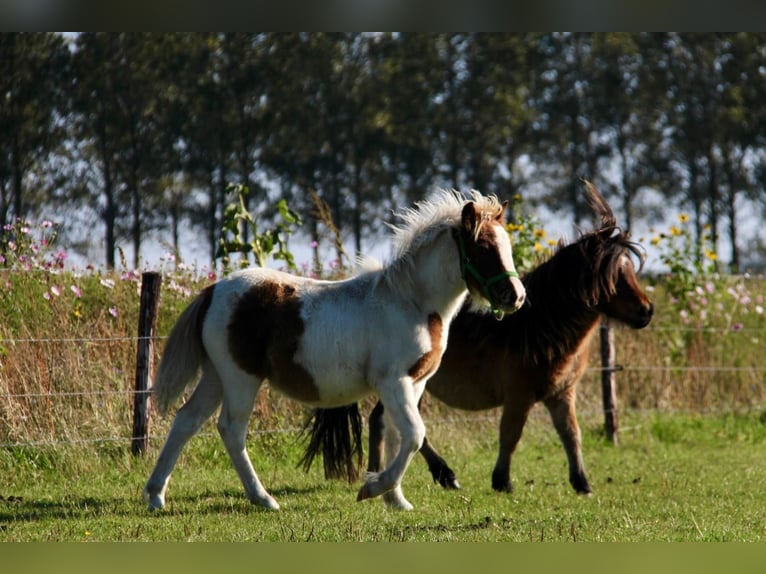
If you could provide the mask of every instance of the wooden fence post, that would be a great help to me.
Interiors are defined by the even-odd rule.
[[[135,384],[133,427],[131,448],[133,455],[142,455],[146,453],[148,447],[150,382],[153,363],[154,336],[156,329],[156,323],[161,281],[161,275],[156,272],[144,272],[142,276],[138,330]]]
[[[602,381],[602,391],[603,409],[605,420],[605,430],[607,439],[615,445],[618,445],[618,426],[616,408],[616,393],[614,372],[620,369],[613,364],[615,359],[614,338],[607,319],[603,319],[600,328],[600,343],[602,370],[601,383]]]

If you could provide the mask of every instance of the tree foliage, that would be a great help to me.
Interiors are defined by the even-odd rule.
[[[131,243],[137,265],[146,235],[158,231],[178,249],[182,224],[197,230],[208,244],[211,261],[217,253],[232,197],[229,183],[249,189],[241,207],[267,225],[279,220],[276,204],[282,198],[309,224],[305,230],[317,243],[322,237],[319,220],[311,217],[315,195],[325,203],[340,234],[360,253],[377,235],[395,207],[422,198],[436,186],[478,189],[506,197],[519,195],[530,208],[542,203],[577,225],[590,214],[579,187],[581,176],[597,183],[628,226],[649,216],[642,201],[642,190],[652,188],[664,196],[668,204],[691,213],[695,241],[700,244],[707,228],[715,250],[723,236],[733,248],[728,259],[733,270],[755,261],[742,259],[747,238],[740,237],[741,201],[763,203],[766,112],[759,102],[766,86],[766,34],[578,33],[435,34],[431,33],[193,33],[0,34],[0,224],[63,205],[67,210],[90,209],[98,223],[84,233],[87,238],[103,237],[105,263],[112,268],[119,242]],[[238,229],[244,246],[256,239],[245,225]]]

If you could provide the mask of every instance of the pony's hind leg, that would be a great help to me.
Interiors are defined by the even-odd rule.
[[[205,422],[215,411],[221,403],[222,391],[221,383],[214,370],[208,363],[203,370],[203,374],[199,383],[189,399],[177,413],[165,443],[152,473],[147,482],[143,492],[150,510],[161,509],[165,506],[165,494],[171,473],[176,463],[182,449],[188,440],[197,433]]]
[[[260,387],[260,382],[249,377],[237,376],[227,377],[225,382],[226,386],[222,409],[218,421],[217,427],[237,473],[244,487],[247,496],[250,501],[265,508],[275,510],[279,509],[279,504],[264,488],[255,471],[246,450],[246,438],[249,421],[257,393]]]

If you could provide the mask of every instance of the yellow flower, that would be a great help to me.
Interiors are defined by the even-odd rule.
[[[681,213],[680,215],[679,213],[678,219],[680,223],[685,223],[689,221],[690,217],[689,215],[685,213]]]
[[[538,242],[536,244],[535,242],[534,248],[535,252],[540,252],[543,250],[543,246]]]
[[[678,227],[674,226],[671,226],[669,230],[671,235],[676,236],[681,235],[681,231]]]
[[[515,194],[512,199],[513,199],[514,202],[521,202],[522,200],[522,196],[519,194]]]
[[[82,313],[80,309],[78,308],[76,308],[73,312],[74,317],[78,319],[82,318]]]
[[[541,239],[545,237],[546,233],[544,229],[534,229],[533,234],[536,238],[540,238]]]
[[[558,242],[554,239],[548,239],[547,242],[548,245],[554,247],[552,246],[556,246]]]
[[[653,238],[652,236],[650,243],[654,246],[658,245],[660,242],[660,237],[658,236],[654,236]]]
[[[705,253],[705,256],[712,261],[716,261],[717,259],[717,254],[713,251],[708,249]]]

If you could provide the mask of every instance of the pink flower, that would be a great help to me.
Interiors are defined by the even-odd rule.
[[[74,294],[76,298],[81,298],[82,294],[81,290],[76,286],[75,285],[71,285],[70,288],[71,290]]]
[[[210,271],[207,275],[208,280],[213,281],[217,280],[217,276],[215,272],[214,271]]]
[[[43,295],[43,298],[49,301],[51,298],[51,297],[50,293],[46,291]]]
[[[742,331],[744,327],[742,323],[734,323],[731,328],[731,330],[736,332],[738,331]]]
[[[110,279],[100,279],[100,284],[105,287],[111,289],[113,288],[115,284],[114,280]]]
[[[50,228],[54,225],[53,224],[51,221],[47,220],[43,220],[41,223],[41,227],[44,228]]]
[[[61,291],[59,287],[57,286],[52,286],[50,289],[50,291],[53,295],[58,296],[61,294]]]
[[[118,317],[118,309],[115,307],[109,307],[108,310],[109,314],[114,317]]]

